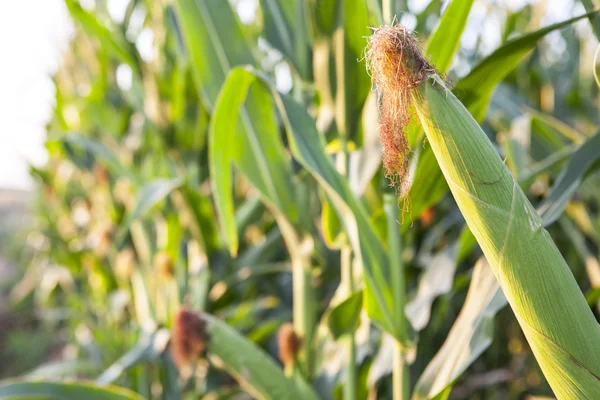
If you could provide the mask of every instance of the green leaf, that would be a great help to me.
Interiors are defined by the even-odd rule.
[[[446,8],[438,26],[429,39],[426,48],[426,54],[429,58],[429,61],[441,72],[447,72],[450,67],[455,54],[459,47],[460,43],[460,39],[465,28],[468,16],[474,0],[453,0]]]
[[[95,15],[83,9],[77,0],[65,0],[65,3],[71,16],[88,32],[99,40],[103,48],[105,48],[121,61],[131,66],[134,71],[138,71],[138,65],[135,59],[133,46],[126,40],[124,36],[110,29],[96,19]]]
[[[392,301],[389,283],[389,260],[383,246],[368,219],[364,207],[353,195],[346,180],[338,173],[329,157],[326,153],[322,138],[316,129],[314,120],[309,116],[304,105],[298,103],[289,96],[278,93],[271,82],[255,71],[237,68],[230,75],[230,79],[235,85],[228,81],[221,96],[237,96],[246,92],[249,86],[256,82],[260,83],[254,87],[265,92],[270,89],[286,129],[291,152],[295,159],[312,174],[325,191],[343,225],[357,260],[362,263],[365,271],[366,290],[365,295],[366,309],[370,317],[383,329],[394,334],[402,341],[407,341],[400,334],[400,321],[394,321],[391,314]],[[228,116],[230,120],[238,116],[230,114],[237,109],[229,107],[230,112]]]
[[[524,56],[534,49],[538,40],[551,32],[564,27],[584,18],[593,15],[599,11],[595,11],[542,28],[533,32],[511,39],[483,60],[464,78],[457,82],[456,88],[461,100],[478,122],[483,119],[494,88],[507,74],[513,70]]]
[[[72,147],[87,152],[93,156],[94,156],[94,160],[100,161],[109,171],[117,176],[125,176],[134,181],[136,181],[130,169],[123,165],[117,154],[102,143],[91,139],[81,135],[73,134],[69,134],[61,138],[61,144],[67,148]]]
[[[178,0],[177,5],[178,13],[191,57],[196,82],[208,105],[215,110],[210,129],[209,158],[210,169],[220,221],[231,253],[236,255],[238,246],[232,195],[231,164],[236,165],[262,195],[263,200],[293,223],[298,220],[291,174],[291,166],[285,156],[272,108],[263,105],[271,100],[265,94],[241,83],[245,90],[237,96],[222,95],[234,90],[235,80],[228,80],[229,87],[224,87],[218,98],[219,91],[230,69],[238,64],[254,64],[254,58],[235,16],[228,3],[200,0]],[[235,117],[230,116],[232,109]],[[217,101],[220,107],[216,111]]]
[[[337,339],[346,334],[350,334],[354,332],[358,326],[360,321],[360,315],[362,308],[363,293],[360,291],[352,294],[347,298],[332,308],[329,312],[327,318],[327,326],[334,339]]]
[[[298,216],[294,196],[293,177],[289,160],[285,155],[275,117],[272,100],[267,92],[253,84],[256,79],[236,67],[230,74],[224,85],[216,105],[209,133],[210,171],[215,187],[215,197],[220,213],[220,219],[225,231],[231,253],[236,254],[238,242],[231,191],[231,164],[235,165],[261,193],[263,198],[271,208],[287,218],[288,224],[298,222]],[[238,122],[238,117],[245,121],[243,126],[249,128],[244,131]]]
[[[263,399],[319,399],[311,387],[298,377],[294,379],[287,377],[271,357],[256,345],[223,322],[211,316],[203,314],[202,318],[206,321],[207,338],[207,351],[212,362],[229,372],[245,389],[258,398]]]
[[[562,170],[559,176],[554,183],[549,194],[538,207],[538,211],[544,220],[544,226],[548,226],[557,220],[581,183],[585,175],[600,157],[600,131],[581,145],[573,154]]]
[[[177,16],[180,20],[184,38],[190,55],[193,73],[198,89],[202,94],[206,105],[212,110],[216,102],[221,87],[230,69],[237,65],[254,64],[254,58],[252,53],[235,15],[228,2],[205,0],[176,0]]]
[[[306,80],[310,80],[312,75],[311,52],[306,24],[307,18],[306,0],[289,0],[285,1],[275,0],[261,0],[261,7],[263,12],[264,24],[264,34],[266,39],[273,47],[281,52],[292,64],[301,77]]]
[[[325,198],[322,203],[321,218],[321,223],[325,242],[330,249],[340,249],[345,243],[344,236],[342,233],[342,228],[337,215],[327,199]]]
[[[482,257],[475,266],[467,297],[461,311],[442,346],[421,375],[414,389],[413,400],[430,399],[445,399],[449,389],[460,376],[489,346],[492,342],[494,317],[498,311],[505,307],[507,302],[490,267]]]
[[[142,400],[141,396],[128,390],[114,386],[100,386],[89,383],[77,382],[63,382],[19,381],[4,381],[0,383],[0,399],[29,398],[39,398],[59,400],[78,400],[82,399],[91,400]]]
[[[143,334],[135,345],[131,349],[108,368],[95,380],[99,384],[104,385],[112,383],[116,380],[128,369],[141,362],[156,359],[165,350],[171,335],[167,329],[161,329],[151,334]]]
[[[174,178],[172,179],[157,179],[144,185],[137,194],[137,202],[131,211],[126,215],[117,232],[115,238],[115,242],[118,244],[122,243],[133,222],[137,220],[143,216],[157,204],[164,199],[173,191],[181,186],[184,182],[184,178]]]
[[[358,131],[362,108],[371,89],[371,80],[366,70],[366,61],[363,55],[365,43],[365,37],[369,36],[371,32],[369,28],[369,11],[366,4],[363,0],[345,0],[339,3],[338,17],[340,21],[340,28],[334,34],[334,42],[336,77],[336,122],[339,132],[347,138],[353,137]]]
[[[590,15],[589,17],[590,23],[595,34],[597,39],[600,40],[600,15],[596,14],[597,15]],[[600,4],[594,4],[595,0],[580,0],[588,14],[595,10],[599,8]]]

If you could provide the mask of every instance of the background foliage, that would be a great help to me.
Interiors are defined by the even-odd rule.
[[[462,218],[419,127],[414,123],[407,135],[412,146],[410,186],[405,200],[398,200],[382,170],[378,130],[377,101],[362,57],[370,29],[395,14],[416,30],[429,58],[454,82],[455,92],[483,127],[541,215],[597,316],[600,296],[599,136],[599,90],[594,80],[594,52],[600,30],[600,17],[592,15],[575,26],[572,20],[547,27],[544,3],[528,4],[514,11],[495,1],[431,1],[424,7],[396,2],[369,0],[261,0],[252,19],[242,10],[253,2],[204,0],[129,0],[121,16],[110,13],[106,1],[64,0],[77,28],[56,76],[56,102],[47,137],[48,163],[31,171],[40,184],[31,205],[31,229],[2,236],[3,248],[23,269],[2,284],[0,350],[2,376],[49,380],[81,378],[132,390],[54,383],[0,385],[0,398],[26,392],[71,397],[106,389],[114,398],[245,398],[245,392],[268,398],[368,398],[392,398],[392,353],[399,342],[408,360],[413,398],[459,398],[506,399],[552,395],[518,326]],[[174,316],[182,306],[210,314],[206,357],[178,369],[168,348]],[[304,343],[293,368],[280,366],[276,332],[289,320]],[[479,14],[483,28],[475,38],[462,36],[470,13]],[[573,16],[595,9],[591,0],[573,4]],[[343,382],[357,382],[352,394]]]

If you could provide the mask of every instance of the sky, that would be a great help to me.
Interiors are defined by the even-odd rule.
[[[28,173],[28,163],[42,164],[45,158],[44,145],[44,126],[51,114],[54,92],[50,76],[58,66],[60,55],[65,46],[72,31],[72,25],[62,0],[18,0],[0,2],[0,80],[0,188],[14,188],[27,189],[32,187],[32,181]]]
[[[0,4],[0,54],[2,55],[0,65],[0,188],[31,189],[33,184],[28,172],[29,163],[37,165],[43,164],[45,159],[44,142],[44,126],[50,117],[54,100],[54,91],[50,76],[59,66],[61,54],[64,50],[73,31],[73,27],[62,0],[2,0]],[[551,23],[562,19],[570,15],[572,0],[546,0],[548,19],[545,23]],[[463,38],[467,47],[469,38],[474,38],[481,28],[475,19],[485,16],[485,8],[480,5],[485,2],[480,1],[475,3]],[[241,19],[254,16],[253,8],[258,4],[258,0],[237,0]],[[127,0],[109,0],[109,10],[115,17],[123,11]],[[493,0],[509,5],[513,9],[517,9],[528,0]],[[489,36],[491,50],[496,46],[494,35]],[[409,0],[413,7],[424,0]],[[498,28],[494,26],[492,30],[497,34]],[[83,3],[89,2],[94,0],[84,0]]]

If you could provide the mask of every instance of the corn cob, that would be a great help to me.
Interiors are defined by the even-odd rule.
[[[387,132],[392,128],[395,136],[402,136],[411,112],[415,114],[424,130],[453,195],[468,225],[482,249],[519,323],[548,382],[559,399],[600,399],[600,328],[568,266],[547,231],[543,228],[542,221],[500,157],[493,145],[468,111],[449,89],[444,80],[423,57],[413,36],[401,25],[378,28],[370,39],[367,55],[373,79],[382,98],[382,129]],[[404,159],[406,152],[405,148],[399,155]],[[403,141],[394,139],[397,144]]]

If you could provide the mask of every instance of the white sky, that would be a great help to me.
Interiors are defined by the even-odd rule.
[[[39,164],[45,160],[44,144],[44,126],[51,114],[54,92],[50,74],[57,68],[60,54],[72,30],[66,9],[61,0],[1,0],[0,5],[0,187],[23,188],[30,188],[33,183],[28,173],[28,162]]]
[[[50,76],[59,64],[60,56],[73,29],[62,0],[1,0],[0,7],[0,188],[7,187],[29,189],[33,183],[28,173],[28,163],[39,164],[45,161],[44,137],[44,127],[50,116],[54,100],[54,91]],[[572,4],[572,0],[546,0],[549,20],[543,22],[550,23],[567,18]],[[480,6],[479,1],[472,11],[472,15],[463,38],[467,42],[469,37],[474,37],[480,29],[475,16],[479,13],[485,15],[485,7]],[[257,5],[257,0],[239,0],[238,11],[242,14],[252,14],[252,8]],[[109,3],[111,14],[120,14],[126,1],[120,0],[111,0]],[[503,0],[515,10],[528,0]],[[419,3],[423,0],[411,0],[411,4]],[[490,43],[492,49],[497,43]]]

